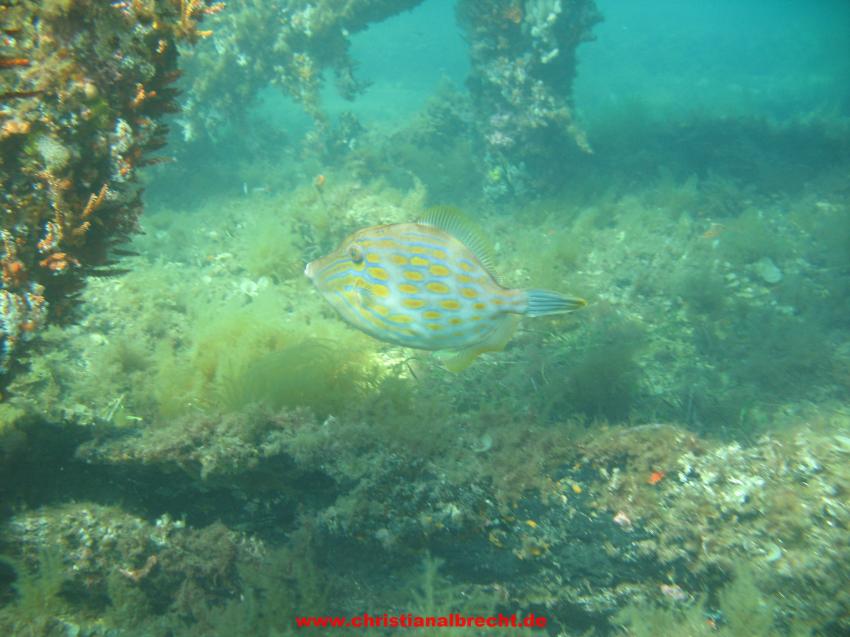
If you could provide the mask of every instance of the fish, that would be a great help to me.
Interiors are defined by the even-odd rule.
[[[569,313],[587,305],[584,299],[545,289],[514,289],[503,287],[494,274],[495,258],[486,236],[477,224],[455,208],[443,206],[431,209],[415,222],[378,225],[358,230],[343,240],[336,250],[305,265],[305,274],[324,298],[348,324],[381,341],[416,349],[452,353],[442,362],[449,371],[458,372],[466,368],[482,353],[502,350],[511,339],[521,318]]]

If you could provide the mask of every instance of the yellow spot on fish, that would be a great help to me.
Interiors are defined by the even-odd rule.
[[[531,519],[527,519],[529,520],[526,520],[526,525],[532,528],[537,528],[538,525],[536,521]]]
[[[429,271],[432,275],[437,276],[449,276],[450,272],[447,267],[440,265],[434,264],[429,267]]]
[[[481,302],[477,302],[472,306],[477,310],[482,310],[486,308],[485,304]]]
[[[373,263],[380,263],[380,255],[376,253],[367,253],[365,258],[368,262]]]
[[[389,313],[389,309],[383,305],[376,304],[371,306],[371,309],[376,313],[382,316],[386,317]]]
[[[413,281],[421,281],[424,279],[424,275],[420,272],[416,271],[411,271],[407,270],[403,272],[403,276],[407,279]]]
[[[409,309],[419,309],[425,305],[425,301],[420,299],[404,299],[401,303],[403,306]]]
[[[407,324],[411,323],[413,320],[411,316],[400,314],[396,314],[387,318],[394,323]]]
[[[465,261],[461,261],[459,265],[460,265],[460,268],[466,272],[472,272],[474,269],[472,265],[469,262]]]
[[[477,298],[478,294],[477,290],[468,287],[460,288],[460,293],[463,297],[468,298]]]
[[[431,292],[439,294],[445,294],[449,292],[449,288],[445,284],[437,282],[430,282],[426,285],[426,289]]]
[[[469,317],[471,321],[480,321],[481,319],[481,317],[476,315],[472,315],[474,316]]]
[[[443,250],[438,249],[434,249],[431,253],[435,258],[441,260],[445,260],[447,255],[446,254]]]
[[[456,317],[449,319],[449,323],[453,325],[458,325],[462,323],[463,322],[461,318]]]
[[[390,260],[393,264],[400,265],[404,265],[408,264],[408,258],[398,254],[394,254],[390,256]]]
[[[494,298],[492,301],[493,304],[498,305],[500,306],[504,304],[504,302],[502,299],[498,298]]]
[[[429,261],[421,257],[415,256],[410,259],[411,265],[418,266],[429,266]]]
[[[431,319],[433,320],[441,318],[441,314],[436,311],[431,310],[423,312],[423,317],[427,319]]]
[[[582,488],[579,484],[575,483],[574,482],[571,486],[572,490],[575,494],[581,494],[582,492]]]
[[[426,248],[419,246],[410,246],[409,249],[412,253],[417,254],[423,254],[427,252]]]
[[[456,310],[460,309],[460,302],[453,300],[442,300],[439,304],[443,309],[450,310]]]
[[[384,298],[388,297],[390,293],[388,288],[384,285],[380,284],[372,284],[368,286],[368,290],[373,294],[380,297]]]
[[[434,331],[438,331],[442,329],[442,326],[438,324],[434,323],[425,323],[426,327],[430,330]]]
[[[409,294],[417,294],[420,290],[415,286],[408,283],[402,283],[398,285],[398,289],[402,292]]]
[[[382,268],[376,267],[372,267],[368,269],[368,273],[374,278],[383,281],[390,279],[387,271]]]
[[[463,274],[459,274],[456,278],[458,282],[463,283],[469,283],[473,281],[472,277]]]

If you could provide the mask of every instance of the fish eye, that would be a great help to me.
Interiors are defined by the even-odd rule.
[[[351,260],[356,264],[362,263],[363,259],[363,251],[361,247],[357,245],[351,245],[348,250]]]

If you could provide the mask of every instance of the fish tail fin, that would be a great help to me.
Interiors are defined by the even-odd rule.
[[[587,305],[587,301],[578,297],[568,296],[554,291],[539,289],[531,289],[525,291],[527,299],[527,305],[524,315],[531,317],[535,317],[559,314],[571,312],[582,308]]]

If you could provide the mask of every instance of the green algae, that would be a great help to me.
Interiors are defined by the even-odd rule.
[[[356,405],[377,375],[377,367],[369,361],[370,352],[343,339],[329,340],[315,339],[294,329],[270,328],[247,333],[241,331],[242,319],[234,314],[232,322],[226,319],[205,330],[190,361],[165,371],[161,377],[158,392],[160,407],[164,414],[185,412],[185,406],[195,404],[207,408],[229,412],[238,411],[256,402],[274,409],[299,406],[308,407],[323,415],[339,412]]]
[[[616,623],[626,628],[629,637],[656,637],[660,635],[674,635],[684,637],[706,637],[713,635],[732,637],[770,637],[776,635],[784,635],[788,637],[806,637],[813,634],[812,629],[800,621],[785,622],[782,626],[778,625],[778,606],[771,596],[765,594],[758,585],[752,566],[745,563],[737,567],[730,582],[716,594],[716,604],[709,604],[706,595],[675,603],[655,604],[649,602],[631,605],[621,610],[615,617]]]
[[[226,411],[238,411],[256,403],[277,411],[285,407],[309,407],[321,416],[343,413],[360,400],[371,387],[369,367],[361,352],[340,348],[338,344],[330,341],[302,340],[291,344],[253,360],[242,369],[222,376],[217,387],[220,396],[214,401]]]
[[[68,609],[68,602],[61,597],[63,586],[67,582],[62,552],[54,546],[41,548],[33,565],[17,561],[11,563],[17,576],[13,585],[16,596],[14,602],[9,606],[0,609],[0,627],[5,626],[12,634],[24,637],[37,637],[45,633],[55,618]]]
[[[273,280],[280,280],[291,279],[301,275],[305,261],[302,250],[297,247],[295,235],[293,229],[278,222],[255,225],[245,236],[249,240],[241,247],[245,255],[242,264],[251,279],[256,280],[267,277]]]

